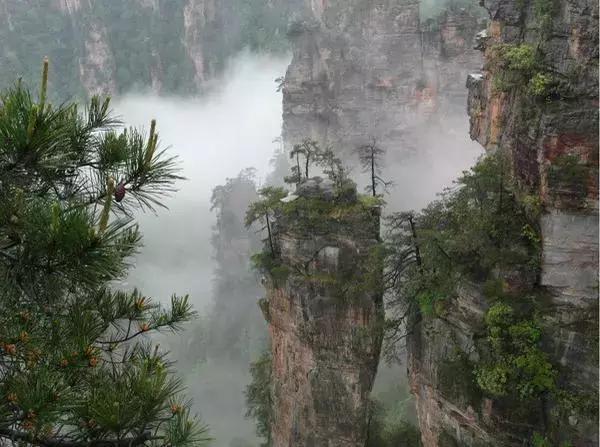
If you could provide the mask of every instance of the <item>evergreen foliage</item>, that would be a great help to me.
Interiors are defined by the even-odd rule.
[[[488,334],[487,340],[490,346],[490,356],[476,371],[477,384],[488,394],[498,397],[513,395],[520,400],[529,400],[539,398],[543,395],[556,389],[556,372],[545,353],[540,348],[542,332],[540,326],[534,319],[530,319],[518,314],[510,305],[503,302],[498,302],[489,309],[485,318]]]
[[[80,7],[60,9],[57,2],[31,2],[17,1],[4,3],[0,17],[0,78],[4,83],[20,77],[30,85],[37,80],[38,74],[34,68],[44,56],[49,56],[58,74],[51,81],[51,97],[59,102],[87,96],[79,68],[87,63],[90,49],[95,45],[105,46],[110,61],[114,63],[114,68],[105,66],[102,74],[97,70],[98,81],[106,86],[110,75],[119,94],[151,87],[153,75],[159,80],[164,93],[186,95],[197,91],[196,77],[206,75],[212,78],[222,72],[231,58],[245,48],[258,52],[280,53],[289,49],[285,33],[288,18],[293,11],[291,5],[265,0],[225,0],[221,2],[214,18],[206,21],[195,17],[189,10],[195,29],[191,30],[202,44],[203,57],[205,73],[197,73],[186,42],[185,8],[190,2],[186,0],[156,0],[157,11],[143,2],[122,2],[118,1],[80,2]],[[99,35],[99,42],[95,41],[90,31]],[[0,88],[10,87],[0,82]]]
[[[299,144],[295,144],[290,152],[290,158],[294,160],[296,164],[292,167],[292,174],[290,177],[289,183],[298,183],[304,179],[310,178],[309,171],[312,162],[314,162],[319,156],[320,148],[317,142],[313,140],[307,139],[305,141]],[[302,156],[304,160],[302,166],[300,163],[300,156]]]
[[[338,193],[346,187],[350,181],[348,177],[348,170],[340,158],[336,156],[331,147],[322,148],[316,141],[310,139],[306,139],[301,143],[295,144],[289,154],[293,164],[291,168],[291,175],[284,177],[284,182],[290,184],[298,184],[310,178],[311,168],[316,167],[321,169],[322,173],[326,175],[333,183]]]
[[[540,48],[527,43],[520,44],[502,44],[494,45],[491,49],[490,65],[495,74],[493,81],[494,88],[499,91],[506,92],[523,88],[526,94],[534,99],[547,100],[559,99],[562,95],[568,94],[566,86],[558,80],[552,72],[544,63],[544,56]]]
[[[417,306],[424,315],[443,313],[443,302],[455,296],[459,283],[482,282],[506,273],[518,272],[526,276],[536,275],[539,267],[540,243],[536,218],[530,214],[529,207],[517,198],[515,184],[505,157],[500,152],[483,157],[470,171],[466,171],[457,181],[455,187],[445,191],[439,200],[432,203],[419,214],[401,213],[392,215],[389,220],[386,287],[395,291],[391,309],[400,310],[392,327],[404,321],[407,307]]]
[[[279,244],[280,227],[284,226],[286,230],[309,237],[315,237],[329,234],[334,227],[337,234],[359,234],[362,230],[367,238],[379,232],[379,209],[383,202],[379,196],[357,196],[355,184],[348,176],[348,172],[339,158],[335,156],[331,148],[321,148],[317,142],[307,139],[303,143],[295,145],[290,153],[290,158],[296,162],[292,169],[292,176],[286,178],[286,182],[297,183],[299,188],[309,179],[311,166],[319,166],[331,182],[332,190],[326,193],[327,197],[312,194],[295,196],[288,200],[281,200],[288,196],[287,190],[280,187],[266,187],[259,191],[260,200],[250,205],[246,217],[246,224],[248,228],[259,222],[258,232],[266,233],[263,250],[252,256],[254,267],[269,278],[276,287],[281,287],[291,275],[299,275],[303,281],[311,282],[316,286],[328,288],[329,293],[342,299],[351,299],[369,293],[379,293],[382,287],[380,276],[383,264],[383,253],[378,245],[370,252],[363,255],[369,259],[364,264],[367,269],[359,271],[359,265],[346,266],[333,274],[311,271],[311,265],[318,253],[314,253],[310,259],[301,260],[292,265],[282,262]],[[373,219],[373,213],[377,214],[377,219]]]
[[[275,216],[277,211],[282,208],[281,199],[287,196],[287,192],[284,188],[278,187],[266,187],[259,190],[259,195],[262,199],[258,201],[251,203],[247,211],[245,222],[247,228],[251,227],[255,222],[260,222],[263,226],[259,228],[259,232],[267,231],[267,237],[264,241],[268,248],[268,253],[271,258],[277,258],[279,251],[276,235],[277,236],[276,220]]]
[[[370,402],[370,417],[368,427],[368,435],[365,447],[418,447],[422,446],[420,433],[417,428],[413,425],[394,414],[394,409],[387,411],[379,401],[372,399]]]
[[[494,87],[498,90],[506,92],[515,87],[526,86],[529,81],[541,70],[541,63],[539,51],[533,45],[523,43],[519,45],[511,44],[499,44],[491,48],[492,54],[490,59],[490,63],[498,74],[494,79]]]
[[[377,145],[376,139],[373,139],[371,143],[361,146],[357,150],[359,160],[364,172],[368,173],[370,177],[370,184],[366,187],[366,191],[374,197],[382,196],[376,192],[379,186],[385,193],[388,187],[392,186],[392,182],[384,180],[381,176],[381,163],[386,151]]]
[[[265,440],[260,447],[271,447],[272,443],[271,436],[271,426],[273,419],[273,409],[271,393],[271,368],[272,360],[270,351],[265,351],[259,358],[259,359],[251,364],[250,369],[252,379],[251,383],[247,386],[245,395],[246,397],[247,410],[246,417],[253,418],[256,423],[256,434]]]
[[[118,282],[125,277],[132,258],[141,245],[141,236],[131,214],[137,209],[154,209],[161,206],[160,198],[173,190],[173,182],[179,179],[175,159],[159,148],[154,122],[148,136],[134,129],[118,130],[118,122],[110,113],[108,100],[93,99],[83,113],[71,102],[54,107],[47,100],[47,61],[40,96],[37,101],[21,83],[0,94],[0,349],[0,438],[26,446],[181,446],[202,444],[206,432],[190,414],[180,380],[173,376],[170,361],[152,344],[146,335],[163,330],[176,330],[194,315],[187,297],[171,296],[171,305],[166,309],[138,291],[117,291]]]

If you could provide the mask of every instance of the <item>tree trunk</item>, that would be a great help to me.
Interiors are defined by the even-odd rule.
[[[275,252],[270,223],[269,217],[268,213],[264,216],[266,217],[266,221],[268,234],[269,244],[272,256],[275,257]]]
[[[411,215],[408,219],[410,225],[411,231],[412,236],[415,249],[415,256],[417,265],[420,272],[422,272],[422,260],[419,247],[417,240],[417,236],[416,229],[413,218]]]
[[[372,189],[372,193],[373,197],[376,197],[376,185],[375,164],[375,159],[374,148],[372,148],[371,153],[371,169]]]
[[[309,177],[309,163],[310,157],[308,153],[306,154],[305,163],[305,174],[307,180]]]
[[[300,183],[301,179],[301,169],[299,159],[299,155],[300,154],[296,153],[297,170],[298,176],[298,183]]]

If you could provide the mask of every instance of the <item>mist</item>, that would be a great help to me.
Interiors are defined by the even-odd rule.
[[[274,141],[280,134],[282,123],[282,99],[274,80],[285,73],[289,59],[244,53],[233,61],[223,78],[216,82],[208,93],[196,98],[161,97],[151,94],[126,95],[115,104],[115,111],[127,125],[148,127],[151,119],[156,119],[161,144],[178,157],[184,180],[178,183],[176,194],[163,201],[168,210],[138,216],[145,244],[127,281],[130,287],[138,287],[158,301],[166,302],[172,293],[189,294],[201,320],[187,325],[192,329],[160,340],[161,344],[171,350],[179,374],[186,380],[189,396],[194,399],[194,409],[209,426],[214,447],[258,445],[253,422],[245,418],[244,388],[249,381],[248,359],[222,358],[189,359],[189,351],[178,347],[199,341],[190,334],[209,319],[213,303],[216,262],[211,244],[215,215],[210,209],[210,199],[213,188],[238,175],[241,170],[250,167],[256,168],[258,183],[262,182],[271,170],[269,162],[276,148]],[[481,152],[480,146],[470,141],[467,135],[467,117],[462,104],[457,104],[457,116],[429,123],[423,122],[417,135],[418,151],[407,156],[400,148],[388,148],[385,177],[395,183],[387,198],[388,211],[422,208],[455,179],[460,172],[472,165]],[[405,396],[407,390],[402,365],[382,366],[374,392],[385,396],[393,388],[403,390],[398,396]],[[365,178],[355,166],[351,172],[362,188]],[[263,322],[258,306],[254,306],[254,319]],[[407,414],[405,419],[414,421],[414,414]],[[356,160],[345,160],[350,165],[356,165]],[[247,297],[255,302],[260,296]],[[404,412],[413,411],[409,404]]]
[[[210,199],[213,188],[248,167],[256,168],[259,177],[264,177],[269,167],[269,160],[275,148],[273,141],[281,132],[281,97],[273,80],[284,73],[289,59],[243,54],[233,62],[223,79],[215,85],[214,89],[202,97],[189,99],[162,97],[150,94],[125,96],[116,103],[115,111],[127,125],[149,128],[150,119],[156,119],[161,146],[169,148],[169,153],[178,156],[182,175],[187,179],[177,184],[178,192],[163,201],[168,210],[158,210],[157,215],[141,214],[139,219],[144,238],[145,248],[139,256],[129,282],[157,296],[168,298],[172,292],[189,293],[197,309],[202,310],[210,303],[210,285],[212,274],[212,250],[209,241],[215,216],[210,211]]]
[[[130,287],[137,287],[156,300],[166,303],[172,293],[187,294],[201,317],[211,313],[214,263],[211,241],[215,216],[210,210],[210,199],[213,188],[248,167],[256,167],[258,177],[264,177],[268,171],[269,161],[276,146],[273,141],[281,132],[281,94],[276,92],[275,79],[284,73],[289,59],[241,54],[230,66],[225,76],[207,93],[201,97],[187,99],[136,94],[123,97],[115,104],[115,111],[127,125],[149,128],[150,119],[156,119],[161,145],[169,148],[169,153],[178,156],[182,174],[187,179],[178,183],[178,192],[163,201],[168,210],[158,210],[157,214],[141,214],[138,219],[144,238],[144,248],[137,258],[128,280]],[[178,340],[184,343],[195,326],[203,324],[201,320],[187,325],[188,330],[160,341],[172,351],[179,374],[186,379],[189,396],[194,399],[194,408],[209,427],[216,447],[229,446],[233,439],[255,440],[253,422],[244,418],[245,405],[243,391],[248,380],[248,362],[204,362],[181,358],[185,354],[177,348]],[[261,318],[259,308],[255,306],[257,318]],[[255,301],[260,297],[248,297]]]

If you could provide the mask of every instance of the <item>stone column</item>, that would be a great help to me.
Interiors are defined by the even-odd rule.
[[[382,298],[376,287],[370,287],[381,279],[374,250],[379,241],[379,209],[365,204],[357,198],[355,189],[349,190],[341,205],[320,179],[306,181],[276,223],[280,262],[278,279],[267,278],[267,298],[261,302],[261,307],[268,321],[272,344],[272,384],[274,419],[272,426],[272,440],[275,447],[327,446],[332,447],[363,447],[366,439],[368,416],[368,399],[377,369],[381,345],[381,332],[383,320]]]

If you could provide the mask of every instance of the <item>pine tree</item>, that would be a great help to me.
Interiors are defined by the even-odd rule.
[[[301,144],[295,144],[290,152],[290,159],[295,160],[296,165],[292,167],[292,175],[287,181],[290,183],[299,183],[304,175],[304,179],[308,179],[310,171],[309,171],[312,161],[313,163],[320,153],[320,149],[317,142],[306,138]],[[300,155],[304,156],[304,166],[301,168],[300,161]]]
[[[377,191],[378,186],[381,186],[385,192],[393,183],[390,181],[385,181],[381,176],[381,168],[382,158],[385,154],[385,150],[378,146],[376,139],[374,137],[371,142],[371,143],[360,146],[357,151],[363,172],[368,173],[370,177],[370,182],[366,189],[366,191],[371,193],[373,197],[377,197],[379,195]]]
[[[246,417],[254,419],[256,424],[256,434],[265,440],[260,447],[272,447],[271,431],[271,427],[274,416],[273,413],[271,374],[272,364],[272,358],[270,350],[266,350],[257,361],[251,364],[250,371],[252,377],[252,381],[246,388],[245,394],[247,407]]]
[[[0,94],[0,444],[4,445],[72,447],[99,446],[187,446],[203,444],[205,430],[190,413],[189,402],[184,400],[182,382],[174,376],[168,359],[150,341],[148,334],[163,330],[175,330],[194,315],[187,297],[172,296],[170,308],[164,308],[138,291],[118,291],[119,280],[125,277],[132,258],[141,244],[141,235],[132,217],[133,211],[159,208],[161,196],[173,191],[173,184],[179,178],[175,159],[160,149],[154,121],[147,137],[135,129],[120,130],[109,109],[109,99],[94,98],[83,112],[75,104],[51,105],[47,101],[48,64],[45,60],[40,98],[36,101],[22,83]]]
[[[265,241],[268,247],[270,256],[274,258],[278,255],[278,245],[276,239],[277,231],[274,227],[275,219],[274,215],[281,206],[281,199],[287,196],[287,192],[284,188],[278,187],[265,187],[258,191],[259,195],[262,199],[258,201],[251,203],[246,213],[245,222],[246,227],[249,228],[257,222],[265,225],[259,228],[259,231],[267,230],[267,237]]]

